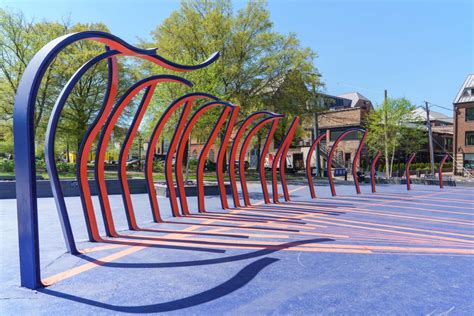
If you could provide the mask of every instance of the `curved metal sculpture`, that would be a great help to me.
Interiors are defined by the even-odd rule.
[[[204,192],[203,175],[206,156],[226,118],[234,106],[228,103],[219,101],[214,101],[204,105],[197,110],[190,119],[183,132],[176,151],[175,167],[175,173],[176,181],[179,193],[179,199],[183,215],[190,215],[188,207],[182,171],[182,162],[184,155],[185,146],[188,141],[189,137],[193,128],[201,116],[212,108],[220,107],[224,108],[209,137],[200,155],[196,172],[196,181],[198,192],[198,207],[200,212],[204,212]],[[173,197],[170,190],[170,199],[171,203],[176,202],[176,194]],[[179,210],[176,203],[176,209],[172,211],[175,216],[179,216]],[[168,190],[172,185],[174,188],[174,183],[168,183]],[[170,145],[174,144],[176,146],[177,142],[172,141]],[[169,154],[167,158],[171,156]]]
[[[108,60],[109,67],[108,70],[108,84],[103,105],[96,117],[86,132],[78,151],[76,163],[76,177],[79,184],[79,190],[88,232],[90,241],[99,241],[101,238],[97,226],[97,221],[95,216],[87,172],[88,155],[92,146],[94,140],[99,133],[113,107],[114,101],[117,95],[118,83],[118,70],[117,59],[111,56]]]
[[[189,71],[202,68],[212,63],[219,57],[218,53],[213,54],[209,59],[198,65],[191,66],[174,63],[156,54],[156,49],[140,49],[129,44],[117,37],[108,33],[96,31],[86,31],[62,36],[46,44],[32,59],[25,70],[17,90],[14,108],[14,140],[16,172],[17,201],[18,219],[19,224],[18,232],[20,239],[20,257],[21,285],[33,289],[42,286],[40,275],[38,229],[38,217],[36,187],[34,111],[36,99],[41,81],[45,72],[58,53],[73,43],[82,40],[90,40],[104,44],[123,55],[134,56],[147,60],[167,69],[179,72]],[[77,254],[77,250],[58,178],[54,177],[57,173],[50,160],[50,165],[48,169],[54,176],[51,180],[63,232],[68,251]],[[115,84],[109,82],[108,102],[113,94],[109,88]],[[54,142],[50,141],[49,145],[52,149]],[[93,238],[99,237],[94,231]],[[89,229],[92,222],[87,221]],[[84,197],[87,193],[87,189],[83,193]],[[80,164],[84,164],[83,158]]]
[[[405,174],[406,178],[407,189],[408,191],[411,190],[410,170],[410,167],[412,162],[415,158],[416,157],[416,153],[412,153],[409,158],[406,164]]]
[[[370,172],[371,174],[371,187],[372,193],[376,193],[376,183],[375,172],[376,166],[378,161],[381,156],[381,151],[378,151],[371,163],[371,168]]]
[[[265,162],[266,156],[269,150],[270,145],[279,122],[279,118],[272,118],[272,124],[271,126],[260,155],[259,166],[259,173],[262,190],[264,198],[264,203],[269,204],[271,203],[269,195],[268,190],[266,179],[265,168]]]
[[[246,207],[251,205],[249,196],[245,174],[245,155],[251,140],[254,135],[264,126],[268,123],[272,122],[272,125],[268,134],[265,141],[264,150],[262,151],[259,163],[260,165],[260,178],[265,202],[269,201],[268,190],[266,186],[265,174],[264,165],[264,160],[270,144],[272,138],[279,120],[280,116],[272,116],[263,119],[254,126],[249,132],[245,138],[240,150],[239,157],[239,173],[244,203]],[[261,171],[263,166],[263,172]]]
[[[272,187],[273,199],[274,203],[279,203],[278,189],[277,184],[277,164],[279,161],[279,168],[280,178],[284,194],[285,201],[289,201],[290,199],[286,181],[286,175],[285,171],[286,163],[286,157],[290,146],[294,136],[299,119],[298,115],[293,120],[276,153],[273,161],[272,170]]]
[[[116,58],[112,58],[120,53],[116,51],[108,51],[93,58],[80,67],[69,80],[66,85],[62,90],[51,112],[46,132],[45,147],[45,161],[57,209],[60,213],[61,225],[63,232],[65,236],[66,246],[69,252],[75,254],[79,253],[74,242],[74,238],[67,214],[67,209],[62,191],[56,166],[56,160],[54,150],[54,143],[57,127],[61,113],[72,90],[75,85],[88,70],[104,59],[108,59],[108,76],[109,80],[105,99],[99,115],[101,115],[104,111],[108,113],[112,106],[113,98],[115,98],[117,83],[117,76],[115,75],[117,67]],[[86,222],[90,240],[96,240],[100,239],[97,227],[95,216],[91,218],[86,214]],[[67,215],[62,217],[63,212]],[[112,102],[109,101],[112,97]]]
[[[233,199],[234,207],[241,207],[240,202],[238,194],[236,176],[235,164],[235,160],[238,148],[241,140],[247,128],[252,122],[261,117],[266,115],[270,116],[274,116],[278,114],[268,111],[259,111],[251,114],[242,122],[234,137],[234,138],[229,156],[229,166],[228,170],[231,187]]]
[[[218,152],[216,169],[216,173],[219,189],[221,205],[224,210],[229,208],[226,191],[223,171],[226,164],[226,160],[225,160],[227,149],[228,144],[239,112],[240,106],[234,106],[231,111],[230,117],[227,125],[225,133],[222,140],[221,145]]]
[[[127,157],[157,85],[163,82],[172,82],[192,86],[186,79],[172,75],[156,75],[140,80],[129,88],[121,97],[117,98],[118,84],[118,73],[117,56],[132,56],[149,61],[169,70],[183,72],[202,68],[212,63],[220,56],[217,52],[201,64],[189,66],[171,62],[156,54],[155,49],[147,50],[137,48],[108,33],[91,31],[62,36],[45,45],[33,58],[26,68],[20,82],[15,100],[14,117],[15,155],[21,285],[33,289],[43,286],[41,279],[38,228],[38,217],[36,189],[34,112],[39,87],[45,72],[58,53],[77,41],[90,40],[105,44],[106,51],[91,59],[78,69],[63,88],[50,117],[46,134],[45,153],[49,176],[67,249],[72,254],[80,253],[76,245],[55,162],[54,149],[55,134],[61,113],[72,90],[86,72],[101,61],[108,61],[108,81],[102,104],[96,116],[84,135],[78,151],[76,166],[76,172],[88,235],[91,241],[107,241],[100,234],[93,204],[88,176],[88,156],[97,137],[98,141],[96,150],[94,174],[99,190],[98,195],[107,237],[119,237],[115,226],[105,180],[105,154],[114,128],[122,112],[134,98],[143,90],[143,95],[120,150],[118,178],[129,229],[139,230],[133,207],[127,175]],[[172,213],[175,217],[180,215],[173,178],[173,157],[176,153],[175,173],[181,208],[184,215],[189,214],[182,174],[182,163],[186,142],[199,117],[211,108],[222,107],[222,111],[199,157],[197,170],[198,212],[205,212],[203,172],[206,158],[221,130],[226,126],[218,152],[216,174],[223,208],[228,208],[223,172],[226,162],[225,155],[238,113],[239,107],[219,100],[210,94],[202,93],[190,93],[176,100],[168,106],[154,127],[146,154],[144,173],[154,222],[162,222],[153,181],[153,168],[154,152],[163,128],[173,113],[181,108],[181,114],[175,128],[165,162],[165,175],[168,188]],[[250,115],[241,125],[234,139],[229,160],[229,172],[235,206],[240,206],[235,179],[235,157],[241,140],[247,128],[255,119],[263,117],[248,133],[243,143],[239,157],[239,168],[245,204],[250,205],[244,173],[244,155],[252,136],[267,123],[272,122],[265,142],[260,160],[260,178],[266,203],[270,202],[266,186],[264,161],[278,123],[283,116],[267,111],[262,111]],[[286,201],[290,199],[285,176],[285,159],[295,132],[299,118],[295,117],[278,150],[272,173],[274,201],[278,201],[276,170],[279,161],[281,181]],[[198,109],[188,121],[193,102],[198,99],[207,99],[211,101]]]
[[[310,191],[311,198],[315,199],[317,197],[315,192],[312,174],[311,173],[311,162],[313,154],[316,148],[327,135],[327,133],[326,133],[319,135],[314,141],[311,146],[308,153],[306,161],[306,173],[308,181],[308,183]]]
[[[367,136],[367,130],[359,128],[352,128],[354,129],[349,129],[345,131],[335,140],[328,156],[327,166],[327,170],[328,178],[331,190],[332,196],[336,196],[336,192],[334,184],[333,177],[331,172],[332,164],[332,160],[336,149],[339,142],[350,133],[358,132],[362,132],[363,136],[360,142],[353,161],[352,166],[352,173],[357,194],[361,194],[356,168],[357,162],[360,156],[365,140]]]
[[[439,185],[442,190],[444,187],[442,171],[443,173],[443,167],[445,163],[449,156],[450,155],[446,154],[445,155],[441,161],[438,169],[439,181]]]
[[[145,90],[143,97],[138,109],[137,115],[143,116],[145,110],[151,99],[154,90],[157,84],[161,82],[176,82],[189,86],[193,86],[190,82],[182,78],[171,75],[156,75],[139,81],[130,88],[121,98],[110,114],[101,133],[97,147],[95,163],[95,174],[96,180],[99,190],[99,199],[104,219],[107,235],[111,237],[117,237],[118,235],[115,229],[108,195],[106,186],[105,175],[105,157],[106,151],[113,129],[119,118],[122,112],[130,102],[141,90]],[[124,160],[122,155],[120,160],[119,169],[119,178],[123,187],[128,190],[121,193],[130,197],[128,187],[126,184],[126,159]],[[139,125],[133,125],[128,133],[135,133]],[[131,219],[133,215],[128,209],[127,215],[127,219]],[[123,147],[129,146],[131,143],[124,142]],[[123,148],[122,154],[127,149]]]
[[[145,162],[145,176],[150,204],[151,205],[153,218],[155,222],[160,222],[162,221],[156,196],[156,192],[153,180],[153,170],[154,152],[157,145],[157,142],[166,123],[171,116],[179,107],[183,106],[183,108],[172,138],[176,139],[176,135],[180,135],[183,129],[192,106],[193,102],[198,99],[208,99],[216,101],[219,99],[212,95],[205,93],[191,93],[183,96],[174,101],[163,113],[154,128],[150,137],[149,144],[147,150]],[[172,166],[167,165],[167,167],[165,175],[168,174],[167,179],[172,179]],[[174,184],[171,190],[174,192]]]

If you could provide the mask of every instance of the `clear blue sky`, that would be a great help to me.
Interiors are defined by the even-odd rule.
[[[322,74],[327,93],[336,94],[357,90],[377,104],[383,99],[383,90],[387,88],[391,97],[403,96],[420,105],[424,99],[445,107],[452,108],[452,102],[467,73],[474,73],[474,0],[361,0],[357,1],[343,0],[273,0],[268,3],[275,29],[282,33],[295,32],[303,46],[309,46],[319,54],[315,64]],[[163,0],[120,0],[70,1],[0,0],[1,6],[23,11],[29,18],[53,20],[69,19],[73,22],[103,22],[117,35],[133,43],[139,38],[148,38],[150,31],[179,6],[179,1]],[[235,9],[245,5],[245,1],[235,1]],[[450,115],[451,111],[432,108]]]

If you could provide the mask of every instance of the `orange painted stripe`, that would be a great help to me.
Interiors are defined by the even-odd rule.
[[[470,221],[466,221],[449,218],[442,219],[440,218],[430,217],[418,215],[419,216],[401,215],[399,213],[387,212],[382,211],[382,212],[366,208],[337,208],[337,211],[341,211],[348,212],[366,214],[373,215],[377,215],[386,217],[405,218],[414,220],[419,221],[427,221],[452,224],[459,225],[474,226],[474,222]],[[323,210],[327,211],[329,207],[323,207],[315,205],[316,206],[308,206],[310,210]],[[302,207],[300,206],[305,204],[298,204],[298,207]]]
[[[364,249],[372,251],[391,251],[408,252],[431,253],[446,253],[463,254],[474,255],[474,248],[465,248],[461,249],[455,248],[429,247],[410,247],[388,246],[360,245],[353,245],[317,244],[316,248],[335,248],[360,249]],[[312,245],[308,245],[308,247],[313,247]],[[303,244],[302,247],[306,247]]]
[[[122,247],[126,247],[126,245],[112,245],[108,244],[110,245],[106,245],[100,246],[87,248],[80,250],[81,255],[82,254],[85,254],[95,252],[106,250],[119,248]]]
[[[411,227],[394,225],[382,224],[371,222],[355,220],[347,220],[336,218],[334,218],[324,214],[310,214],[306,217],[323,217],[328,220],[342,222],[346,222],[360,224],[370,225],[374,226],[391,228],[398,229],[417,231],[422,232],[439,234],[470,238],[474,238],[474,235],[462,234],[458,233],[454,233],[442,231],[430,229],[413,228]]]
[[[371,227],[366,227],[358,225],[344,224],[340,223],[336,223],[328,221],[309,219],[309,221],[327,224],[333,223],[331,224],[338,226],[343,226],[355,228],[359,228],[367,230],[379,231],[388,232],[399,234],[415,236],[420,237],[430,238],[442,240],[454,241],[471,244],[472,242],[464,240],[454,238],[439,236],[433,236],[415,233],[410,232],[398,231],[386,229]]]
[[[140,246],[134,246],[102,258],[85,264],[69,270],[65,271],[44,279],[42,281],[45,286],[48,286],[56,283],[62,280],[72,277],[81,273],[92,269],[105,263],[110,262],[125,256],[129,255],[145,248],[146,247]]]

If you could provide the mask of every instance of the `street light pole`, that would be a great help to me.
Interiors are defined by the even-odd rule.
[[[425,102],[426,118],[426,122],[428,130],[429,146],[430,157],[431,173],[433,175],[435,174],[434,167],[434,154],[433,145],[432,132],[432,128],[430,120],[429,109],[428,103],[426,100]]]
[[[313,114],[313,122],[314,134],[315,138],[313,141],[319,137],[319,133],[318,116],[316,109],[314,109]],[[321,177],[320,155],[320,153],[319,144],[315,149],[316,159],[316,163],[317,173],[318,177]],[[323,102],[321,97],[320,99],[319,97],[319,102]]]

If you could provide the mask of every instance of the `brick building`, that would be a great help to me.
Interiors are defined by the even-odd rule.
[[[327,153],[327,149],[331,147],[336,139],[345,131],[352,128],[365,128],[365,119],[367,115],[373,108],[372,102],[358,92],[354,92],[335,96],[323,95],[324,104],[329,110],[318,114],[318,125],[320,133],[328,133],[327,141],[321,145],[321,155],[323,166],[326,164]],[[339,167],[345,167],[350,168],[354,157],[360,142],[361,133],[353,133],[346,136],[339,144],[336,151],[334,164]],[[365,150],[361,155],[363,157],[365,154]]]
[[[440,161],[446,153],[451,153],[453,149],[453,118],[442,113],[430,110],[430,121],[432,128],[433,149],[434,153],[435,162]],[[416,162],[430,162],[429,149],[429,144],[427,143],[417,154]],[[427,120],[426,109],[418,107],[414,112],[414,116],[426,126]],[[426,138],[428,138],[428,132],[426,129]]]
[[[369,111],[373,109],[372,102],[362,95],[356,92],[336,96],[328,95],[322,95],[323,107],[328,109],[318,115],[319,133],[329,132],[329,142],[322,142],[321,151],[321,165],[324,167],[327,160],[327,154],[335,139],[344,131],[350,128],[359,127],[364,127],[364,120]],[[292,168],[299,170],[304,169],[306,160],[311,143],[312,136],[310,132],[312,125],[300,121],[303,128],[309,132],[299,139],[295,139],[288,153],[287,160],[287,164]],[[350,167],[360,141],[360,135],[352,134],[339,143],[333,163],[337,167]],[[246,159],[249,163],[251,168],[255,168],[258,162],[258,156],[256,146],[249,146],[246,155]],[[190,152],[191,158],[198,158],[204,144],[191,140]],[[208,157],[211,161],[215,162],[217,157],[218,145],[218,141],[212,147]],[[273,141],[269,148],[269,153],[267,160],[271,161],[277,149]],[[315,164],[315,157],[312,163]]]
[[[453,172],[456,174],[465,174],[469,172],[472,176],[474,169],[474,74],[469,74],[460,89],[453,102],[454,108],[454,146],[453,155],[456,161]]]

